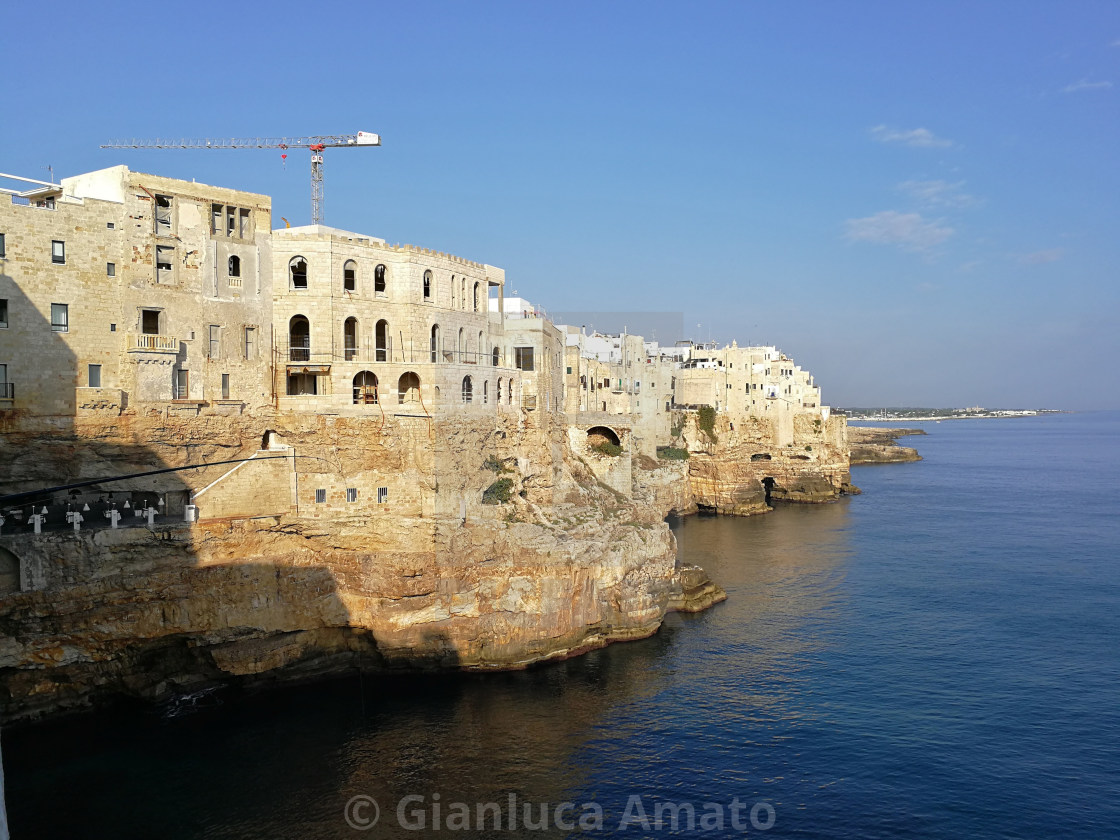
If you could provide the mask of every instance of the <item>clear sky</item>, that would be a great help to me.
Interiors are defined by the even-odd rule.
[[[552,311],[681,310],[688,338],[776,344],[816,375],[832,405],[1120,408],[1120,2],[773,2],[763,3],[305,2],[75,3],[10,3],[4,14],[0,171],[45,178],[50,164],[57,178],[112,165],[271,194],[276,217],[305,225],[310,217],[307,152],[268,151],[106,151],[97,146],[114,138],[262,136],[378,132],[384,147],[325,153],[327,224],[449,252],[506,268],[508,288]]]

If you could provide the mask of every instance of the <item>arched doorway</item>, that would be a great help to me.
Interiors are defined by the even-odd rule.
[[[470,375],[463,377],[461,392],[463,404],[468,404],[472,402],[473,394],[473,385]]]
[[[345,359],[347,361],[355,360],[358,354],[358,320],[354,317],[348,317],[344,323],[344,337]]]
[[[596,426],[588,429],[587,434],[588,446],[594,446],[606,442],[617,446],[621,446],[621,441],[617,433],[608,427],[604,426]]]
[[[414,403],[420,401],[420,380],[417,374],[413,372],[406,372],[399,377],[398,386],[398,404]]]
[[[383,319],[377,322],[375,328],[375,361],[381,362],[388,361],[390,341],[389,340],[389,326],[387,321]]]
[[[496,367],[499,366],[500,358],[500,354],[499,347],[495,346],[492,350],[492,366]]]
[[[296,314],[289,321],[289,360],[295,362],[305,362],[310,361],[310,328],[308,319],[304,316]]]
[[[430,337],[430,347],[431,363],[435,363],[438,361],[439,347],[440,329],[438,324],[432,326]]]
[[[369,371],[361,371],[353,378],[353,404],[368,405],[378,403],[378,380],[375,374]]]

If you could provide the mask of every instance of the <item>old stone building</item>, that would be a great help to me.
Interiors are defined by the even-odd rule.
[[[520,394],[519,378],[510,358],[501,318],[505,278],[502,269],[424,248],[388,245],[384,240],[319,225],[274,231],[275,327],[278,337],[276,368],[279,409],[338,413],[488,411],[512,408]],[[498,312],[489,311],[492,299]]]
[[[0,411],[8,410],[8,428],[40,424],[88,411],[119,413],[129,406],[153,403],[183,411],[237,410],[270,402],[269,356],[272,298],[270,241],[271,206],[269,197],[139,173],[121,166],[64,179],[60,185],[40,185],[23,192],[5,191],[0,203],[0,349]]]

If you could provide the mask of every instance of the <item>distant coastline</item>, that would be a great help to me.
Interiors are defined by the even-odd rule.
[[[978,407],[970,408],[948,408],[944,409],[924,408],[896,408],[878,409],[856,408],[839,408],[835,411],[846,416],[849,421],[866,422],[892,422],[903,420],[910,422],[919,421],[935,421],[959,419],[983,419],[1037,416],[1049,414],[1063,414],[1071,412],[1063,409],[990,409]]]

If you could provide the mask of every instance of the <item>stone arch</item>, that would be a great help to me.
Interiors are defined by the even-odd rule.
[[[398,381],[398,403],[402,404],[420,402],[420,381],[419,376],[415,373],[410,371],[402,374]]]
[[[307,317],[297,313],[289,320],[289,355],[290,361],[299,362],[305,362],[310,361],[310,325]]]
[[[353,378],[353,404],[369,405],[378,403],[378,378],[373,372],[362,370]]]
[[[588,429],[587,433],[588,445],[593,446],[604,442],[608,442],[616,446],[621,446],[621,440],[619,435],[612,429],[606,426],[595,426]]]
[[[8,549],[0,546],[0,596],[21,591],[20,572],[20,559]]]

